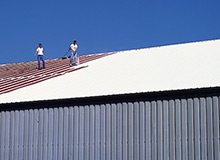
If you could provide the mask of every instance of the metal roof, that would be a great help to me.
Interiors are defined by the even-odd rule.
[[[85,67],[82,69],[61,75],[55,78],[51,78],[44,81],[40,81],[44,76],[39,78],[39,83],[31,85],[6,93],[0,95],[0,103],[8,103],[43,100],[64,99],[85,97],[104,96],[122,94],[154,92],[191,89],[200,88],[216,87],[220,86],[220,65],[219,61],[220,57],[220,40],[209,41],[172,45],[167,46],[133,50],[119,52],[94,61],[90,61],[80,65],[79,67]],[[51,74],[55,74],[51,68]]]

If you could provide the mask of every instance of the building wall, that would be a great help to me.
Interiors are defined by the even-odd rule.
[[[219,97],[213,97],[208,97],[151,101],[144,101],[132,103],[126,103],[128,102],[113,104],[94,105],[54,108],[34,109],[15,111],[4,111],[0,112],[0,159],[5,160],[100,160],[170,160],[179,160],[183,159],[198,160],[220,160],[219,121]]]

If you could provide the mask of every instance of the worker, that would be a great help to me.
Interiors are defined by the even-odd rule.
[[[43,69],[45,69],[45,62],[43,58],[44,55],[43,50],[42,44],[40,42],[39,46],[36,51],[34,56],[36,56],[37,53],[38,65],[38,69],[41,69],[40,64],[41,60],[43,63]]]
[[[73,65],[72,61],[73,63],[73,57],[75,62],[74,65],[77,65],[78,64],[77,53],[78,45],[76,44],[76,40],[74,40],[73,44],[71,44],[69,48],[72,52],[71,51],[70,64],[68,65],[72,66]]]

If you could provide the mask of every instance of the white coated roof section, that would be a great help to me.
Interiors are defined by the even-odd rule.
[[[88,65],[88,67],[51,79],[26,87],[7,93],[0,95],[0,103],[5,103],[31,101],[71,98],[96,96],[144,92],[173,90],[199,88],[220,86],[220,40],[211,40],[213,41],[208,41],[182,44],[136,50],[122,51],[117,53],[100,59],[89,62],[82,65]]]

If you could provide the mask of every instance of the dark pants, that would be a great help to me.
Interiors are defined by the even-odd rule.
[[[38,69],[40,69],[40,63],[42,60],[43,64],[43,68],[45,68],[45,62],[42,55],[38,55]]]

